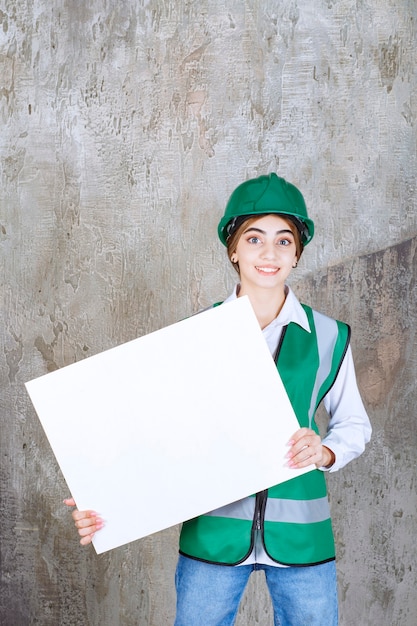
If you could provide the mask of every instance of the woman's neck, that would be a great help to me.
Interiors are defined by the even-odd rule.
[[[285,287],[281,290],[252,290],[244,289],[241,285],[237,292],[237,296],[240,297],[246,295],[249,297],[252,306],[261,328],[262,329],[269,325],[279,314],[284,304],[286,297]]]

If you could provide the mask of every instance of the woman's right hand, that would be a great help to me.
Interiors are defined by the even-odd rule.
[[[80,535],[80,544],[84,546],[90,544],[94,536],[96,531],[100,530],[104,526],[104,522],[96,512],[91,510],[81,511],[75,509],[72,513],[72,517]],[[68,506],[77,506],[73,498],[68,498],[63,501]]]

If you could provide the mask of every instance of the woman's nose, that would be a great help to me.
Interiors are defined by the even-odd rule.
[[[276,250],[274,244],[272,243],[267,243],[263,246],[262,253],[262,258],[269,259],[271,259],[275,257]]]

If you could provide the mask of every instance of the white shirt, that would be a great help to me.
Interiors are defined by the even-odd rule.
[[[335,462],[330,469],[320,468],[321,470],[333,472],[340,469],[363,452],[366,444],[370,439],[372,428],[358,389],[351,349],[349,345],[334,384],[323,400],[324,406],[329,415],[329,421],[326,434],[321,442],[335,453]],[[283,306],[277,317],[267,326],[262,331],[271,353],[275,353],[280,339],[283,327],[292,322],[297,324],[307,331],[311,332],[307,316],[304,310],[290,287],[286,286],[286,298]],[[266,555],[262,543],[258,536],[253,553],[241,564],[260,563],[276,566],[280,566]],[[226,299],[225,303],[232,301],[237,297],[235,288],[234,292]]]

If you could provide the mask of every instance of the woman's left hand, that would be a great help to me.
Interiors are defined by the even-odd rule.
[[[290,449],[287,455],[289,467],[297,469],[306,467],[310,465],[315,464],[317,468],[322,467],[330,467],[335,462],[335,455],[331,450],[322,444],[320,436],[311,429],[307,428],[300,428],[293,436],[288,443]]]

